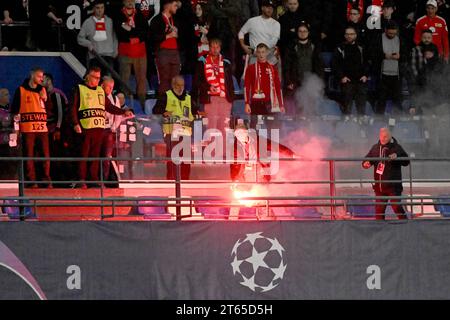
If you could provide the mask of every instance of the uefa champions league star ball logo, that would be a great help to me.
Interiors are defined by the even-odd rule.
[[[267,237],[261,236],[262,232],[246,234],[246,238],[242,240],[240,239],[236,242],[232,250],[231,255],[233,260],[231,264],[233,270],[233,274],[241,280],[240,284],[255,292],[267,292],[277,287],[283,278],[287,265],[284,260],[284,254],[285,250],[281,245],[276,238],[272,239]]]

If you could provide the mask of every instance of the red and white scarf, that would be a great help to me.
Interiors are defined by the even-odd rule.
[[[219,55],[219,61],[218,65],[214,63],[211,55],[206,56],[205,71],[205,76],[208,83],[216,89],[215,92],[208,91],[209,94],[215,96],[226,97],[225,77],[224,70],[224,63],[222,55]]]
[[[97,19],[94,15],[93,18],[93,19],[95,23],[95,33],[93,37],[94,40],[98,42],[107,40],[106,26],[105,22],[105,18],[103,16],[101,19]]]
[[[270,67],[264,71],[268,72],[269,77],[270,97],[271,104],[271,108],[270,112],[280,112],[280,102],[278,98],[277,91],[275,84],[275,80],[274,75],[275,71],[273,66],[269,63],[266,64]],[[257,82],[256,86],[257,90],[257,94],[258,93],[262,92],[261,88],[262,70],[262,69],[258,60],[255,64],[255,78]]]
[[[125,16],[126,16],[127,20],[127,22],[126,22],[130,27],[134,28],[135,26],[135,19],[136,9],[131,9],[131,14],[129,13],[127,8],[122,8],[122,11]]]

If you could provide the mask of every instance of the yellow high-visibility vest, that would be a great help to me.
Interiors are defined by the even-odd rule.
[[[165,112],[166,110],[173,113],[168,117],[163,118],[163,134],[172,134],[174,129],[174,124],[176,124],[175,127],[181,126],[182,132],[177,133],[180,135],[191,136],[192,134],[192,128],[191,126],[194,119],[191,108],[191,97],[187,93],[184,100],[179,100],[176,96],[171,90],[166,91],[167,101]]]
[[[20,117],[20,131],[24,133],[48,132],[47,123],[47,115],[44,103],[40,97],[39,93],[28,90],[21,86],[20,89],[20,107],[19,111]]]
[[[80,105],[78,111],[80,124],[83,129],[105,128],[105,94],[103,89],[99,86],[95,89],[91,89],[84,85],[79,85],[80,99]]]

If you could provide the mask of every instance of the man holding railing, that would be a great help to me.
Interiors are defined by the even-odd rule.
[[[410,165],[410,160],[393,161],[399,157],[407,159],[408,155],[393,136],[388,128],[380,128],[379,142],[373,146],[365,158],[386,158],[389,160],[367,160],[362,163],[363,169],[368,169],[374,165],[374,179],[376,182],[373,186],[376,197],[397,197],[401,196],[403,189],[401,167]],[[399,219],[407,219],[403,206],[399,204],[400,199],[390,200],[386,200],[376,199],[376,220],[385,220],[385,211],[388,201],[391,201],[391,205],[394,211],[397,215]]]

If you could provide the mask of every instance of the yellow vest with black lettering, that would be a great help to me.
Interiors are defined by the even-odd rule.
[[[105,128],[105,94],[103,88],[99,87],[99,86],[95,89],[91,89],[84,85],[79,85],[80,99],[80,105],[78,110],[79,120],[80,124],[83,129]]]
[[[184,100],[179,100],[175,94],[170,90],[166,92],[167,102],[165,111],[172,112],[172,114],[168,117],[163,117],[163,134],[172,134],[174,128],[174,124],[180,124],[183,132],[179,135],[192,136],[192,122],[194,119],[191,108],[191,98],[187,93]]]
[[[24,133],[31,133],[48,132],[47,125],[47,115],[44,103],[41,99],[39,93],[28,90],[21,86],[20,89],[20,107],[19,111],[20,117],[20,131]]]

